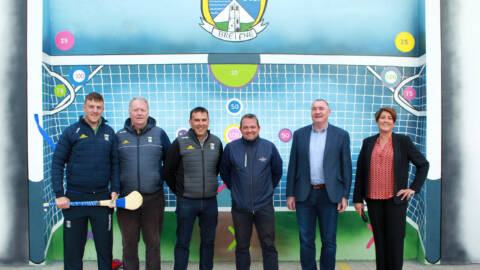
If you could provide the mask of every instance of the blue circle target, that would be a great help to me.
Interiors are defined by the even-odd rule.
[[[243,104],[242,103],[239,99],[233,98],[229,100],[228,100],[226,104],[226,109],[228,113],[232,115],[236,115],[240,114],[243,108]]]
[[[70,73],[70,77],[72,82],[75,86],[80,85],[81,85],[87,82],[89,74],[88,70],[84,67],[82,66],[78,66],[80,67],[74,67]]]

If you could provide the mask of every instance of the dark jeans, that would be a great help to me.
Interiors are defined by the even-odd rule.
[[[123,256],[123,268],[126,270],[139,270],[138,246],[141,230],[146,249],[146,270],[156,270],[161,269],[161,265],[160,246],[165,204],[163,190],[150,194],[142,194],[143,198],[143,205],[138,209],[133,211],[120,208],[117,208],[117,217],[119,226],[122,234]]]
[[[214,246],[218,214],[217,199],[216,197],[205,199],[189,199],[181,197],[177,197],[177,205],[176,209],[177,221],[177,240],[174,253],[174,270],[186,270],[188,265],[189,257],[189,250],[192,233],[196,217],[198,216],[201,237],[199,270],[209,270],[213,269]]]
[[[376,265],[378,270],[401,270],[403,265],[404,242],[406,222],[406,212],[407,204],[403,204],[399,205],[394,203],[393,198],[386,200],[379,200],[367,199],[368,212],[373,230],[375,243]]]
[[[315,246],[316,228],[316,222],[318,217],[321,240],[322,244],[320,258],[320,270],[335,270],[336,243],[337,223],[338,216],[337,203],[330,202],[326,189],[313,189],[306,201],[300,202],[296,201],[296,210],[300,241],[300,258],[302,269],[307,270],[317,269],[316,264],[316,250]]]
[[[263,261],[263,268],[269,270],[278,270],[278,254],[274,244],[275,236],[275,220],[273,204],[271,204],[253,213],[236,211],[232,207],[232,215],[235,232],[236,247],[235,252],[236,270],[246,270],[250,269],[251,260],[249,251],[252,232],[252,226],[254,222],[261,245]]]
[[[99,270],[111,270],[113,237],[112,232],[112,216],[113,210],[107,207],[102,207],[97,206],[93,207],[72,207],[62,211],[64,218],[63,232],[64,254],[64,270],[79,270],[83,269],[83,264],[82,260],[86,243],[88,230],[88,221],[90,221],[97,254],[97,262]],[[66,196],[72,201],[87,201],[109,199],[110,196],[108,192],[92,194],[77,193],[67,192]]]

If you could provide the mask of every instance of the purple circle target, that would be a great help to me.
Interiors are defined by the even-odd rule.
[[[177,137],[183,136],[184,135],[188,133],[188,130],[185,128],[180,128],[182,129],[177,130],[176,135],[177,133]]]
[[[281,129],[278,136],[281,141],[287,143],[285,142],[289,142],[292,138],[292,133],[290,129],[284,128],[285,129]]]

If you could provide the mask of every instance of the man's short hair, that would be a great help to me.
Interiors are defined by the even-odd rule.
[[[142,101],[147,105],[147,110],[149,110],[149,104],[147,100],[145,98],[141,97],[135,97],[133,98],[132,98],[129,104],[129,110],[130,110],[132,103],[137,100]]]
[[[255,114],[248,113],[250,114],[246,114],[241,117],[240,124],[240,128],[242,127],[242,123],[244,118],[253,119],[255,119],[258,127],[260,127],[258,119]]]
[[[327,107],[329,107],[329,106],[328,102],[324,99],[318,98],[320,99],[315,99],[312,103],[311,105],[314,106],[312,105],[316,102],[322,101],[326,103]]]
[[[85,98],[85,104],[88,101],[93,101],[104,102],[104,100],[101,94],[100,94],[96,92],[92,92],[88,94]]]
[[[199,106],[197,107],[196,107],[190,111],[190,119],[192,119],[193,113],[195,113],[200,112],[205,113],[207,114],[207,118],[209,118],[209,114],[207,109],[203,107]]]

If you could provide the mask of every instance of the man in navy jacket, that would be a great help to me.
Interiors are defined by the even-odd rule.
[[[62,134],[56,146],[52,161],[51,180],[56,197],[55,201],[57,206],[61,209],[64,217],[63,231],[64,243],[64,270],[82,269],[82,260],[87,237],[88,219],[91,223],[97,254],[98,270],[111,270],[113,237],[112,232],[112,209],[104,207],[70,207],[70,201],[88,201],[110,199],[114,202],[120,189],[119,182],[118,144],[114,130],[106,124],[106,120],[102,118],[104,107],[103,97],[99,93],[92,92],[86,96],[83,108],[85,115],[80,117],[79,121],[66,128]],[[66,166],[66,193],[64,189],[64,172]]]
[[[131,99],[129,106],[129,117],[125,122],[124,128],[117,133],[119,144],[120,181],[121,195],[123,196],[135,190],[140,192],[143,197],[143,204],[138,210],[117,209],[117,220],[122,234],[123,256],[123,266],[125,270],[139,270],[138,246],[141,230],[145,247],[145,270],[161,270],[160,246],[163,223],[165,202],[164,196],[162,170],[168,149],[170,145],[170,141],[164,130],[156,125],[156,120],[149,116],[149,105],[147,99],[140,97]]]
[[[338,213],[345,211],[350,190],[352,175],[352,168],[350,150],[350,140],[348,132],[329,123],[328,119],[331,112],[327,102],[322,99],[316,99],[311,106],[311,113],[312,123],[294,132],[288,168],[286,196],[288,209],[296,211],[300,240],[300,258],[302,270],[316,270],[316,252],[315,247],[316,223],[318,218],[322,245],[320,260],[320,270],[334,270],[335,266],[337,225]]]
[[[252,114],[246,114],[241,119],[240,127],[242,138],[228,144],[225,149],[222,159],[220,174],[224,182],[231,191],[232,201],[232,215],[235,232],[236,246],[235,255],[237,269],[250,269],[250,257],[249,250],[253,224],[255,224],[261,244],[264,269],[278,269],[278,257],[274,242],[274,234],[275,230],[274,221],[273,192],[282,177],[282,160],[274,144],[259,137],[260,128],[257,117]]]

